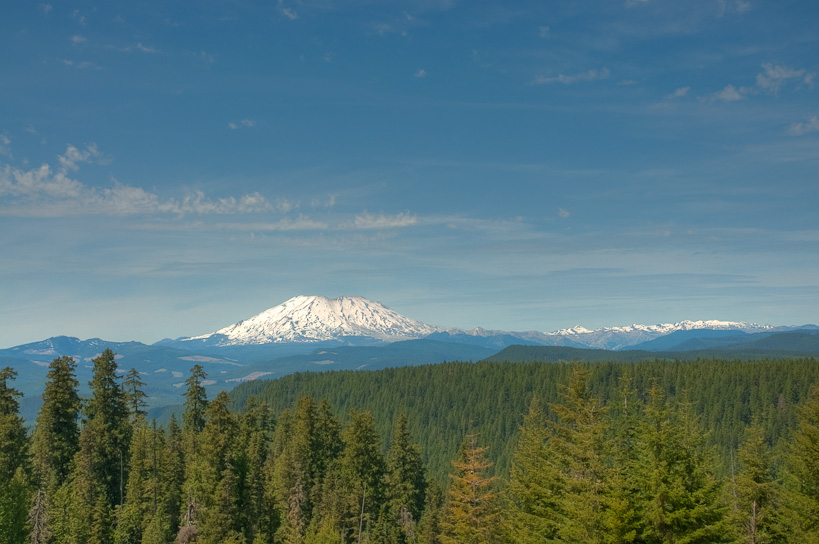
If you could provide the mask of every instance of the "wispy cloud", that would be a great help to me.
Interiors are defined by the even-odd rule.
[[[355,217],[351,228],[360,229],[376,229],[395,228],[411,226],[417,224],[417,218],[408,212],[391,215],[379,214],[375,215],[367,212],[363,212]]]
[[[534,85],[541,85],[554,83],[569,84],[580,82],[588,82],[608,79],[610,75],[609,68],[603,68],[599,70],[593,69],[580,73],[567,75],[565,74],[559,74],[556,76],[537,76],[533,82]]]
[[[52,11],[53,7],[51,4],[39,4],[39,8],[38,9],[46,16]]]
[[[100,66],[88,61],[76,61],[68,59],[63,59],[62,62],[67,66],[78,69],[83,69],[100,70],[101,68]]]
[[[84,36],[80,35],[76,35],[72,36],[71,40],[73,44],[79,44],[84,43],[86,42],[86,38]]]
[[[819,131],[819,117],[813,116],[805,122],[795,122],[790,125],[788,131],[790,134],[799,136],[807,133]]]
[[[417,78],[422,78],[426,77],[427,73],[424,69],[419,69],[414,73],[414,77]]]
[[[684,97],[687,95],[690,90],[690,86],[686,86],[677,89],[672,93],[666,96],[666,100],[672,100]]]
[[[287,19],[291,20],[295,20],[299,18],[298,13],[294,10],[290,8],[282,7],[280,11]]]
[[[212,199],[200,191],[190,191],[181,199],[162,199],[155,193],[114,180],[108,188],[95,188],[71,178],[69,174],[78,170],[81,163],[104,160],[96,145],[92,144],[81,150],[69,144],[64,154],[58,156],[59,167],[55,170],[47,163],[29,171],[7,165],[0,165],[0,214],[8,215],[55,216],[83,214],[100,215],[167,214],[185,215],[230,214],[243,214],[273,210],[273,205],[259,193],[251,193],[236,197],[231,196]]]
[[[0,154],[10,158],[13,156],[9,147],[11,141],[6,134],[0,134]]]
[[[228,122],[228,126],[231,130],[235,130],[243,127],[247,128],[255,126],[255,121],[251,119],[245,118],[240,121],[236,122]]]
[[[758,88],[764,92],[771,94],[778,94],[783,85],[790,82],[812,86],[815,73],[811,73],[804,69],[796,69],[783,65],[774,65],[769,63],[762,65],[763,71],[756,76],[756,84]]]
[[[714,94],[709,97],[712,101],[717,100],[727,102],[735,102],[746,97],[737,89],[732,85],[728,85],[720,91]]]

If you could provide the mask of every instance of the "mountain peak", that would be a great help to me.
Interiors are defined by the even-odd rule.
[[[341,297],[334,299],[318,296],[297,296],[249,318],[209,334],[193,337],[186,340],[214,340],[220,345],[240,345],[295,342],[306,343],[341,340],[351,337],[366,337],[386,342],[419,338],[443,329],[408,318],[376,302],[360,297]]]

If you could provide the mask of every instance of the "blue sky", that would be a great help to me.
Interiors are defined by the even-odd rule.
[[[741,320],[780,325],[819,322],[819,4],[812,1],[709,0],[699,1],[530,2],[267,0],[195,2],[9,2],[0,18],[0,293],[0,348],[60,335],[146,341],[210,332],[301,294],[366,296],[418,320],[447,326],[549,331],[578,324],[588,327],[701,319]]]

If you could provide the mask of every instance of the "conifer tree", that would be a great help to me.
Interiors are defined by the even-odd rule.
[[[185,429],[195,432],[199,432],[204,428],[205,422],[205,414],[208,404],[206,391],[203,383],[208,376],[200,365],[197,364],[190,370],[191,374],[185,381],[186,386],[183,421]]]
[[[19,403],[17,399],[22,395],[7,382],[16,379],[16,372],[7,366],[0,371],[0,544],[20,544],[25,540],[28,531],[27,524],[30,491],[29,487],[30,471],[28,460],[28,443],[26,431],[19,413]]]
[[[143,389],[146,384],[141,378],[139,372],[133,367],[127,374],[123,383],[123,390],[126,404],[128,409],[130,421],[132,425],[136,425],[139,420],[144,419],[147,413],[145,409],[148,403],[144,400],[147,396]]]
[[[112,507],[123,503],[124,495],[125,472],[129,448],[130,428],[124,393],[117,378],[117,366],[114,353],[110,349],[106,349],[97,357],[92,360],[94,364],[93,379],[89,384],[92,396],[86,408],[87,423],[83,431],[93,443],[86,449],[93,457],[91,464],[93,477],[103,485],[107,504]]]
[[[702,442],[702,433],[692,422],[693,417],[683,411],[683,416],[668,407],[664,391],[655,384],[649,392],[649,401],[645,408],[646,419],[642,432],[642,439],[645,450],[644,483],[646,494],[643,499],[645,506],[643,539],[649,544],[657,543],[680,542],[695,544],[709,544],[728,541],[729,532],[725,524],[725,510],[719,503],[720,483],[713,475],[712,464]]]
[[[237,455],[237,418],[229,409],[230,397],[222,390],[209,405],[206,412],[206,422],[201,434],[201,455],[198,461],[198,479],[200,486],[194,504],[201,500],[201,508],[197,513],[197,532],[201,540],[207,542],[218,542],[220,538],[234,538],[233,533],[240,531],[240,522],[237,515],[238,497],[236,493],[237,480],[235,466]]]
[[[116,537],[117,544],[138,544],[142,541],[143,535],[151,523],[168,517],[163,510],[161,491],[162,470],[161,465],[165,460],[161,456],[164,445],[162,432],[148,426],[144,419],[140,419],[132,439],[128,467],[128,477],[124,504],[118,511]],[[164,527],[166,535],[170,532],[170,527]]]
[[[807,400],[803,403],[798,412],[798,428],[792,433],[786,457],[787,485],[787,499],[786,522],[792,541],[813,542],[819,541],[819,385],[812,388]]]
[[[364,542],[381,509],[383,494],[384,461],[382,453],[381,440],[376,430],[374,417],[370,412],[360,412],[352,411],[351,420],[343,432],[344,449],[340,461],[340,466],[346,494],[346,523],[349,540]]]
[[[491,544],[500,541],[497,494],[494,489],[496,478],[488,475],[488,471],[494,464],[486,459],[487,447],[479,446],[475,434],[468,434],[465,439],[457,460],[452,461],[453,471],[450,475],[450,484],[446,499],[444,513],[441,523],[443,530],[440,537],[443,544]]]
[[[256,402],[255,398],[251,398],[245,406],[246,412],[240,416],[239,427],[239,444],[236,462],[238,506],[242,531],[247,541],[251,542],[259,535],[265,535],[269,524],[264,499],[264,467],[269,446],[269,435],[271,424],[269,411],[266,404]]]
[[[70,464],[79,447],[79,418],[81,403],[77,390],[79,383],[75,375],[76,363],[72,357],[61,357],[55,359],[50,363],[43,395],[43,403],[36,421],[33,439],[34,468],[38,486],[45,494],[44,501],[65,481],[70,469]]]
[[[746,429],[746,437],[738,451],[740,469],[733,483],[735,499],[734,509],[731,517],[739,538],[738,542],[750,544],[783,544],[788,541],[780,531],[779,508],[779,482],[774,478],[770,449],[765,440],[762,427],[758,424],[754,424]]]
[[[423,512],[420,521],[418,539],[419,544],[442,544],[441,536],[442,530],[442,519],[445,495],[443,489],[436,479],[432,479],[427,482]]]
[[[410,438],[407,417],[403,413],[398,416],[393,430],[391,444],[387,454],[385,482],[386,486],[386,513],[388,526],[394,526],[400,529],[398,542],[415,542],[417,538],[417,525],[422,511],[426,484],[424,468],[419,448]]]
[[[524,417],[517,445],[512,459],[508,492],[510,503],[508,515],[510,524],[509,530],[517,542],[524,543],[542,542],[543,538],[554,538],[557,528],[557,521],[555,513],[559,508],[558,499],[562,490],[562,484],[553,473],[551,467],[547,462],[547,451],[546,447],[548,435],[547,421],[537,398],[532,398],[528,412]]]

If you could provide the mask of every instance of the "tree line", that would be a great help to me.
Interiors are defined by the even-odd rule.
[[[225,391],[208,400],[203,369],[195,364],[185,383],[183,416],[161,427],[147,418],[144,386],[136,370],[119,377],[114,354],[108,349],[95,359],[90,398],[80,399],[73,358],[57,357],[50,365],[41,411],[30,434],[19,415],[19,394],[12,386],[14,370],[0,370],[0,543],[354,543],[429,544],[535,542],[631,543],[810,542],[819,541],[819,387],[801,397],[783,431],[782,448],[771,442],[762,410],[743,427],[738,447],[731,449],[727,471],[714,443],[703,429],[710,425],[684,388],[673,392],[657,378],[646,378],[633,366],[614,372],[604,365],[561,365],[562,379],[551,384],[555,396],[529,395],[527,407],[517,413],[515,429],[507,438],[511,454],[505,468],[485,438],[485,424],[466,424],[442,478],[429,469],[410,415],[392,414],[389,433],[380,432],[377,412],[352,408],[339,415],[327,398],[299,395],[286,407],[275,410],[255,397],[245,397],[238,411]],[[376,391],[353,388],[348,394],[377,396]],[[457,385],[453,382],[449,406],[456,404]],[[602,370],[613,389],[600,388]],[[469,364],[461,370],[479,372],[487,368]],[[424,384],[418,384],[418,402],[424,402]],[[498,399],[484,399],[501,412]]]

